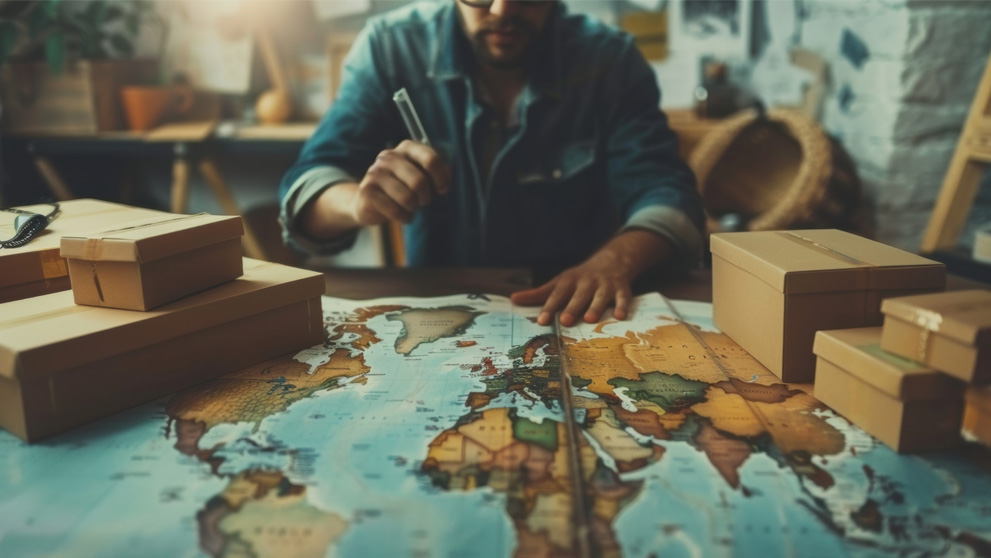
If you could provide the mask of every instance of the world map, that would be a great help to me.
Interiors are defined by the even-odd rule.
[[[485,295],[355,301],[325,297],[323,301],[328,337],[324,344],[212,380],[171,396],[31,446],[0,431],[0,556],[146,556],[209,557],[412,556],[420,557],[667,556],[991,556],[991,453],[971,443],[954,451],[907,456],[895,453],[814,399],[811,384],[784,384],[712,325],[710,305],[650,295],[636,298],[631,319],[555,329],[536,325],[537,309],[514,307],[507,298]],[[577,434],[570,436],[563,404],[568,373]]]

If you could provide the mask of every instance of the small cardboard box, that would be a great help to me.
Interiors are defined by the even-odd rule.
[[[67,260],[75,302],[79,304],[137,310],[149,310],[188,295],[236,278],[242,274],[241,239],[244,224],[239,216],[187,215],[169,215],[127,223],[112,228],[83,235],[62,236],[61,256]]]
[[[9,249],[0,249],[0,303],[70,289],[67,264],[59,255],[61,235],[78,234],[111,227],[125,222],[168,215],[162,212],[89,199],[60,202],[60,214],[40,235],[21,247]],[[7,238],[13,235],[16,213],[0,212],[0,236]],[[53,208],[48,204],[18,207],[29,212],[48,214]]]
[[[965,395],[965,408],[963,420],[963,429],[981,443],[987,446],[991,446],[991,388],[986,387],[968,386]]]
[[[713,308],[714,324],[785,382],[808,382],[814,378],[815,362],[812,347],[816,331],[881,325],[879,306],[882,298],[944,290],[946,273],[944,265],[852,234],[837,230],[808,230],[804,231],[771,231],[715,234],[711,236],[713,276]]]
[[[72,293],[62,292],[0,305],[0,426],[28,441],[34,441],[240,368],[320,343],[325,338],[321,305],[324,283],[322,274],[275,264],[245,259],[243,277],[146,313],[73,304]]]
[[[815,397],[897,451],[908,452],[947,447],[959,442],[965,384],[920,364],[883,351],[880,345],[881,327],[817,332],[813,351],[818,356],[814,390]]]
[[[886,350],[920,362],[969,382],[980,385],[991,384],[991,291],[967,290],[899,298],[883,301],[882,310],[885,316],[882,345]]]

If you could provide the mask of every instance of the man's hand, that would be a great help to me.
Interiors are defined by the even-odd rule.
[[[396,149],[383,150],[367,171],[360,183],[341,183],[327,189],[306,210],[302,217],[305,230],[314,238],[329,238],[337,236],[357,227],[378,225],[390,219],[408,223],[417,209],[429,204],[434,193],[443,195],[449,191],[451,179],[449,167],[431,147],[405,139]]]
[[[613,317],[619,320],[626,319],[631,298],[631,283],[647,268],[670,259],[675,249],[668,240],[654,233],[640,230],[631,230],[618,235],[582,264],[566,270],[542,286],[512,294],[511,299],[514,303],[526,306],[544,304],[538,318],[538,324],[545,326],[552,324],[554,313],[561,310],[560,323],[565,326],[573,326],[582,316],[587,323],[596,323],[610,304],[615,303]]]
[[[357,190],[352,209],[355,221],[361,226],[378,225],[390,219],[408,223],[417,209],[429,204],[433,193],[446,194],[450,186],[450,172],[448,167],[431,147],[405,139],[396,149],[382,151],[367,171]]]

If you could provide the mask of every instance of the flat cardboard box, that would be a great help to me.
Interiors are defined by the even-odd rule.
[[[898,452],[911,452],[949,447],[959,442],[965,384],[930,368],[884,351],[880,347],[881,327],[816,332],[814,351],[818,358],[814,390],[815,397]]]
[[[322,274],[275,264],[245,259],[243,277],[148,312],[144,312],[76,305],[68,291],[0,305],[0,425],[26,441],[34,441],[223,374],[321,342],[325,338],[320,300],[324,287]]]
[[[965,408],[963,420],[963,429],[981,444],[991,447],[991,388],[986,387],[968,386],[965,395]]]
[[[16,248],[0,249],[0,303],[70,289],[67,264],[59,255],[61,235],[78,234],[130,221],[166,215],[162,212],[91,199],[80,199],[60,202],[60,214],[40,235],[23,246]],[[0,236],[7,239],[13,235],[13,226],[17,213],[0,212]],[[18,207],[24,210],[37,213],[48,214],[53,208],[49,205],[42,204]]]
[[[882,345],[886,350],[923,363],[968,382],[980,385],[991,384],[991,291],[979,290],[966,290],[885,300],[882,309],[885,316]]]
[[[711,238],[713,277],[713,309],[715,325],[785,382],[811,382],[815,373],[815,359],[812,348],[816,331],[881,325],[880,300],[887,297],[938,291],[945,289],[946,272],[943,264],[838,230],[808,230],[804,231],[770,231],[714,234]]]
[[[67,260],[75,302],[79,304],[146,311],[188,295],[234,279],[242,274],[241,243],[243,224],[240,216],[188,215],[168,215],[131,222],[87,234],[62,236],[61,257]]]

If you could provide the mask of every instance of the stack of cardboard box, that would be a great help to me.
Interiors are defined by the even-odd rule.
[[[110,219],[74,225],[69,219],[53,228],[45,242],[26,246],[9,255],[0,253],[0,268],[8,257],[44,254],[50,268],[70,272],[72,292],[58,292],[0,304],[0,426],[31,442],[222,374],[319,343],[325,338],[320,298],[325,288],[322,274],[241,257],[240,238],[244,230],[239,217],[167,214],[84,200],[87,209],[102,205],[113,216],[122,211],[139,220]],[[67,202],[62,210],[74,215],[76,202]],[[61,246],[61,256],[51,253],[52,245]]]
[[[959,440],[966,392],[966,428],[977,438],[991,445],[991,390],[979,386],[991,384],[991,291],[942,292],[945,286],[945,268],[940,264],[839,230],[713,234],[712,238],[714,323],[785,381],[814,381],[816,397],[899,452],[948,447]]]

